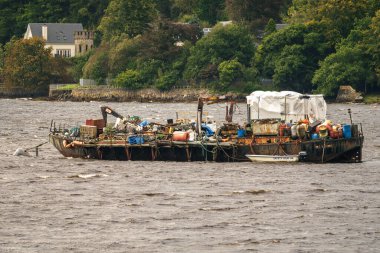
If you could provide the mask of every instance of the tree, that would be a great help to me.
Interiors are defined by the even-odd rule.
[[[90,29],[94,29],[98,26],[106,8],[108,7],[109,0],[70,0],[70,5],[69,9],[70,11],[69,16],[65,18],[67,21],[72,22],[82,23],[85,28]]]
[[[84,73],[83,72],[86,64],[93,52],[94,51],[90,51],[83,55],[70,58],[66,59],[70,62],[70,66],[71,65],[68,70],[72,78],[75,82],[79,82],[80,78],[82,78]]]
[[[143,87],[143,79],[141,76],[140,72],[136,70],[132,70],[128,69],[118,75],[114,80],[113,83],[114,86],[119,87],[131,89],[138,89]]]
[[[310,83],[311,78],[311,74],[308,70],[307,61],[304,51],[304,46],[295,44],[285,46],[281,52],[280,56],[276,58],[275,62],[275,66],[273,78],[273,84],[281,90],[293,90],[305,92],[311,90]]]
[[[306,23],[312,21],[322,22],[328,25],[329,29],[337,31],[341,37],[347,36],[352,28],[354,27],[355,21],[364,17],[370,12],[373,12],[372,8],[373,8],[372,0],[322,0],[318,1],[310,0],[294,0],[288,11],[289,18],[285,20],[290,23]]]
[[[262,76],[269,78],[273,78],[274,84],[281,89],[293,89],[297,91],[309,92],[313,89],[311,81],[314,72],[318,67],[318,62],[322,60],[334,50],[331,42],[323,32],[326,27],[319,23],[311,23],[307,25],[303,24],[292,25],[286,28],[273,33],[265,37],[262,44],[259,47],[255,59],[255,64],[260,71]]]
[[[196,25],[175,23],[162,20],[154,24],[147,32],[140,36],[131,39],[126,38],[120,42],[114,47],[112,47],[109,53],[109,64],[111,77],[117,76],[126,70],[138,70],[142,79],[146,85],[154,85],[161,89],[166,89],[175,84],[180,78],[183,71],[189,46],[196,42],[200,36],[200,28]]]
[[[219,77],[220,82],[222,87],[219,88],[226,90],[229,86],[243,77],[243,70],[244,66],[238,61],[235,59],[231,59],[233,60],[224,61],[220,63],[218,67]]]
[[[365,18],[357,22],[356,27],[351,31],[349,35],[338,44],[336,53],[329,55],[325,60],[320,63],[320,68],[315,72],[312,82],[317,85],[319,91],[331,96],[336,95],[338,89],[340,85],[351,85],[357,89],[363,91],[376,91],[380,86],[380,75],[379,71],[380,61],[380,34],[379,30],[380,24],[380,12],[379,10],[373,18]]]
[[[370,69],[366,60],[366,56],[364,52],[357,48],[342,47],[337,53],[329,55],[321,64],[320,69],[317,70],[312,80],[314,84],[318,86],[318,91],[328,96],[332,96],[336,95],[340,85],[351,85],[355,88],[361,88],[368,80],[372,76]]]
[[[288,4],[289,0],[272,0],[268,1],[256,0],[226,0],[226,9],[228,17],[232,20],[238,22],[249,24],[254,30],[258,28],[263,28],[270,18],[274,19],[276,21],[280,21],[281,12]]]
[[[155,9],[155,5],[153,0],[110,0],[109,4],[98,28],[102,32],[104,41],[110,41],[114,37],[119,37],[123,35],[127,35],[130,39],[131,38],[137,35],[141,34],[149,28],[149,24],[153,21],[157,14],[157,10]]]
[[[50,78],[53,70],[52,67],[51,48],[45,49],[44,43],[41,39],[33,38],[34,39],[22,40],[12,40],[6,44],[5,49],[4,70],[3,68],[4,82],[7,88],[20,87],[26,91],[35,92],[47,92]]]
[[[255,60],[257,68],[258,68],[263,76],[267,78],[271,78],[275,71],[275,61],[280,55],[282,51],[286,45],[292,45],[297,44],[299,45],[304,43],[304,36],[307,32],[307,27],[304,25],[293,25],[281,30],[280,30],[265,37],[262,43],[258,48]]]
[[[211,33],[201,39],[191,48],[185,71],[185,78],[193,82],[204,81],[214,81],[218,79],[218,67],[221,62],[235,59],[244,66],[250,66],[255,51],[255,47],[253,38],[247,30],[247,29],[241,26],[231,24],[224,27],[221,25],[216,26]]]
[[[12,36],[21,34],[21,32],[19,22],[17,22],[17,16],[20,15],[20,10],[22,6],[26,1],[1,0],[0,0],[0,43],[4,44],[9,41]],[[25,32],[25,28],[24,26],[24,30]]]
[[[107,44],[103,44],[102,47],[99,48],[92,54],[84,67],[83,74],[85,78],[89,78],[94,80],[99,84],[105,84],[109,73],[109,47]]]
[[[275,21],[271,18],[271,20],[270,18],[264,30],[265,36],[267,36],[275,32],[276,32],[276,25]]]
[[[217,20],[223,15],[223,11],[225,7],[224,2],[226,1],[222,0],[198,0],[197,3],[197,8],[195,9],[195,13],[196,13],[200,20],[206,21],[210,24],[212,25],[216,24]]]

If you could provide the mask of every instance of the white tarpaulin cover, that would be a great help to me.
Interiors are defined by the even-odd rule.
[[[251,119],[279,119],[286,120],[288,123],[291,119],[294,122],[305,118],[306,114],[310,119],[323,120],[326,118],[326,113],[327,105],[322,95],[304,95],[296,92],[288,91],[275,92],[273,91],[254,91],[247,98],[247,102],[250,106],[251,112]]]

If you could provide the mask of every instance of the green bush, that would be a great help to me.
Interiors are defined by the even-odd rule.
[[[122,88],[133,89],[138,89],[143,88],[144,84],[143,83],[143,79],[140,72],[136,70],[132,70],[128,69],[118,75],[113,81],[113,86]]]
[[[165,73],[157,79],[155,85],[158,89],[163,90],[167,90],[173,87],[176,83],[179,78],[179,72],[177,71],[173,70]]]

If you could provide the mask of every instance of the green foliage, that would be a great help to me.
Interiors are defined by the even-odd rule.
[[[318,90],[329,95],[335,95],[340,85],[351,85],[357,89],[363,91],[376,91],[380,86],[379,78],[380,52],[380,33],[378,28],[380,24],[380,12],[379,10],[374,18],[370,19],[363,19],[351,32],[347,38],[337,45],[337,52],[328,56],[320,65],[320,69],[314,73],[313,83],[318,86]]]
[[[275,86],[281,89],[293,89],[297,91],[310,92],[313,88],[311,84],[311,80],[314,72],[318,67],[318,62],[332,52],[333,48],[330,42],[322,32],[325,25],[317,23],[311,23],[307,25],[301,24],[291,25],[286,28],[271,34],[264,38],[262,45],[259,48],[255,60],[256,65],[264,77],[273,78]]]
[[[161,90],[167,90],[173,87],[180,78],[179,72],[175,70],[170,70],[158,77],[155,84],[155,87]]]
[[[69,17],[64,19],[68,22],[73,22],[82,23],[85,28],[90,29],[95,29],[99,24],[101,19],[104,14],[104,10],[108,7],[109,0],[70,0],[69,11]]]
[[[306,85],[310,83],[310,73],[306,72],[308,67],[306,63],[306,58],[304,54],[304,50],[303,46],[294,44],[295,45],[286,45],[281,52],[280,56],[276,58],[275,62],[275,66],[273,78],[274,85],[281,90],[287,89],[299,91],[310,91],[311,87]]]
[[[83,69],[83,74],[85,78],[93,79],[94,80],[99,84],[105,84],[108,76],[109,48],[107,45],[103,45],[103,47],[99,48],[92,54]]]
[[[195,12],[199,18],[199,19],[207,22],[212,25],[216,24],[217,20],[221,18],[223,14],[224,4],[224,0],[198,0],[197,3],[197,7],[195,11]]]
[[[368,12],[372,12],[371,8],[373,0],[322,0],[318,1],[308,0],[294,0],[288,11],[289,18],[286,21],[290,23],[306,23],[312,21],[321,22],[328,25],[328,29],[335,30],[343,37],[347,36],[357,20],[365,17]]]
[[[280,21],[280,16],[283,8],[288,5],[289,0],[272,0],[268,1],[256,0],[226,0],[226,9],[229,19],[241,23],[246,24],[254,30],[262,29],[272,17],[275,21]]]
[[[360,90],[373,91],[380,88],[380,0],[272,0],[268,1],[254,0],[64,0],[54,1],[0,0],[0,45],[5,43],[13,36],[22,37],[28,23],[45,22],[80,22],[88,29],[95,30],[95,44],[97,48],[87,55],[69,59],[49,58],[46,65],[40,62],[40,72],[36,69],[37,55],[45,55],[40,49],[29,52],[28,46],[14,40],[10,44],[21,49],[19,53],[12,51],[12,55],[4,55],[0,48],[0,75],[3,67],[4,82],[11,83],[38,83],[78,81],[80,77],[95,79],[99,84],[104,84],[107,78],[114,79],[113,85],[134,89],[153,86],[163,90],[180,85],[211,86],[220,91],[249,91],[260,88],[258,80],[262,78],[272,78],[276,88],[306,92],[316,90],[333,95],[340,84],[350,84]],[[233,20],[235,24],[226,26],[216,25],[208,36],[202,37],[202,27],[210,27],[222,20]],[[253,32],[264,32],[265,36],[256,53]],[[281,18],[286,11],[289,15],[283,20],[291,26],[276,32],[275,25],[282,22]],[[43,80],[37,80],[35,73],[42,73]],[[21,66],[22,61],[32,65]],[[10,50],[11,46],[7,45],[6,50]],[[15,57],[14,63],[10,57]]]
[[[50,77],[50,83],[73,83],[74,81],[71,71],[70,71],[73,65],[71,61],[67,58],[59,57],[52,57],[50,61],[51,66]]]
[[[80,88],[80,85],[76,84],[66,84],[68,85],[61,86],[56,89],[61,90],[71,90],[75,89]]]
[[[350,85],[356,88],[362,88],[367,81],[371,76],[370,70],[366,60],[366,56],[362,50],[355,48],[342,47],[341,49],[334,54],[329,55],[321,64],[321,68],[316,71],[312,81],[318,86],[318,91],[326,95],[331,96],[336,95],[340,85]]]
[[[191,79],[196,82],[198,81],[207,80],[211,81],[216,80],[218,75],[217,70],[218,67],[221,62],[235,59],[245,66],[249,66],[254,54],[255,47],[253,38],[245,28],[237,25],[227,25],[226,27],[218,26],[214,28],[212,32],[198,41],[190,50],[190,54],[185,72],[185,78]]]
[[[61,22],[72,23],[82,23],[85,28],[91,29],[97,27],[100,19],[103,15],[104,10],[107,6],[109,0],[63,0],[55,1],[35,0],[31,1],[23,0],[16,1],[10,0],[0,0],[0,43],[6,43],[12,36],[21,37],[25,32],[28,23],[57,23]]]
[[[140,72],[136,70],[132,70],[128,69],[118,75],[113,81],[113,86],[122,88],[133,89],[138,89],[143,87],[144,86],[143,81],[143,79]]]
[[[243,66],[238,60],[234,59],[232,60],[224,61],[220,63],[218,67],[219,77],[220,83],[222,87],[220,88],[224,89],[228,88],[231,84],[235,82],[242,77],[242,71],[244,67]]]
[[[107,8],[99,26],[98,29],[102,32],[104,40],[109,41],[114,37],[119,37],[123,35],[126,35],[131,38],[140,34],[141,34],[148,29],[150,23],[153,21],[157,14],[157,10],[155,9],[155,5],[153,0],[111,0]]]
[[[276,32],[276,25],[275,21],[271,18],[268,22],[264,30],[265,36],[267,36],[275,32]]]
[[[83,72],[86,64],[92,54],[92,51],[89,51],[89,52],[81,56],[74,57],[70,58],[67,59],[68,62],[70,62],[71,66],[68,70],[71,76],[74,81],[78,82],[80,78],[82,78],[84,73]]]
[[[123,39],[109,50],[109,75],[112,77],[116,76],[120,73],[127,69],[132,69],[137,67],[137,63],[138,55],[141,51],[141,37],[137,37],[131,39],[127,38]]]
[[[27,91],[47,91],[47,90],[53,69],[52,59],[50,53],[52,49],[45,49],[43,40],[37,39],[31,39],[25,40],[12,40],[5,45],[5,53],[3,73],[5,86],[9,88],[16,87],[21,87]]]
[[[373,94],[368,94],[364,96],[364,103],[370,104],[375,103],[380,103],[380,95],[378,92],[377,94],[375,93]]]

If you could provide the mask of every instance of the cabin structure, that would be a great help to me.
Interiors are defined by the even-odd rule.
[[[24,35],[24,39],[36,38],[42,38],[46,43],[45,48],[52,48],[52,54],[57,57],[70,57],[79,56],[84,54],[93,48],[94,33],[92,31],[88,31],[84,30],[82,24],[78,23],[29,23],[26,31]]]

